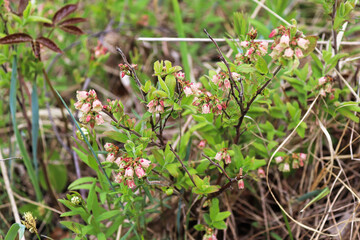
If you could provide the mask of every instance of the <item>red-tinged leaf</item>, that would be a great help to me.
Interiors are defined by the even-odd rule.
[[[20,0],[19,2],[18,11],[18,15],[19,15],[21,16],[23,12],[26,8],[28,4],[29,0]]]
[[[36,58],[38,58],[40,61],[40,46],[39,42],[35,41],[33,42],[31,42],[33,52]]]
[[[67,25],[69,26],[60,26],[60,30],[61,29],[66,32],[77,35],[81,35],[85,33],[81,30],[81,29],[77,27],[72,25]]]
[[[14,44],[28,42],[32,42],[33,40],[31,36],[27,34],[23,33],[17,33],[6,36],[0,39],[0,44]]]
[[[44,23],[43,26],[48,27],[54,27],[54,24]]]
[[[88,21],[84,18],[70,18],[68,19],[67,19],[63,21],[58,24],[59,26],[63,26],[75,24],[83,22],[84,22]]]
[[[71,4],[67,5],[58,10],[53,17],[53,23],[55,24],[62,20],[63,18],[67,16],[73,12],[77,9],[77,4]]]
[[[40,37],[36,39],[37,42],[50,49],[55,52],[60,53],[62,53],[61,49],[51,40],[47,38],[43,37]]]
[[[318,37],[316,36],[308,36],[304,38],[308,40],[309,40],[310,43],[309,44],[307,49],[303,52],[304,56],[306,56],[310,54],[312,52],[313,52],[317,44],[317,41]]]

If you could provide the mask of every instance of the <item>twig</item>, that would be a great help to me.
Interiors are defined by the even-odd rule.
[[[224,57],[222,52],[215,40],[213,39],[207,31],[206,29],[202,30],[204,31],[214,44],[216,47],[220,55],[220,59],[226,66],[228,70],[230,80],[231,84],[231,91],[236,101],[240,107],[242,112],[243,110],[243,105],[242,101],[243,91],[243,87],[242,87],[242,91],[239,90],[236,84],[236,83],[232,77],[232,74],[228,63]],[[239,93],[240,97],[239,100],[235,95],[234,87],[236,88]],[[242,84],[240,85],[242,86]]]
[[[138,137],[143,137],[139,133],[125,126],[118,122],[118,120],[112,115],[114,114],[112,114],[106,110],[103,109],[102,111],[106,114],[116,123],[118,124],[116,125],[130,132]],[[162,145],[153,141],[151,141],[153,144],[161,148],[162,146]]]
[[[181,164],[183,168],[187,173],[189,177],[194,185],[195,186],[197,187],[196,183],[194,181],[192,176],[187,169],[183,162],[178,155],[174,150],[171,144],[169,144],[170,149],[173,153],[177,159]]]
[[[232,184],[237,182],[237,178],[234,178],[226,184],[221,187],[218,191],[210,194],[209,195],[206,199],[207,200],[209,200],[218,196],[222,194],[225,190],[229,189],[232,185]]]
[[[137,76],[136,72],[134,68],[132,66],[127,60],[126,56],[125,55],[119,47],[116,47],[117,52],[121,55],[122,58],[125,63],[129,68],[129,69],[131,72],[131,73],[135,80],[137,85],[143,96],[144,101],[146,99],[145,95],[146,96],[145,92],[143,92],[142,88],[141,90],[142,85],[138,77]]]
[[[222,172],[231,183],[232,180],[228,175],[221,165],[216,163],[209,158],[208,156],[203,153],[202,156],[203,156],[208,159],[211,163],[221,169]]]
[[[56,209],[48,206],[31,200],[27,198],[23,197],[20,195],[14,192],[15,193],[13,193],[16,198],[24,202],[30,203],[30,204],[38,206],[42,208],[44,208],[56,213],[61,214],[59,215],[63,214],[63,212]]]
[[[15,222],[20,224],[21,223],[18,210],[16,204],[14,197],[14,193],[11,188],[10,182],[8,176],[7,169],[4,161],[0,161],[1,172],[2,172],[3,177],[6,190],[10,201],[11,207],[15,220]],[[3,158],[0,150],[0,159],[4,159]],[[21,240],[25,240],[24,236]]]
[[[240,128],[244,118],[248,111],[249,111],[250,107],[255,100],[258,95],[262,93],[262,92],[267,86],[274,78],[280,70],[282,66],[278,66],[275,70],[273,74],[273,77],[267,81],[265,83],[261,88],[257,90],[255,94],[252,98],[247,104],[246,109],[245,108],[243,112],[242,110],[241,116],[237,125],[236,126],[236,135],[234,141],[235,144],[237,144],[239,140],[240,135]]]

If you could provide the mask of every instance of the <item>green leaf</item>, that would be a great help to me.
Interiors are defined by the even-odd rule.
[[[31,1],[29,1],[27,6],[24,11],[23,14],[24,19],[27,19],[29,16],[32,5],[31,7]]]
[[[222,221],[230,216],[232,214],[228,211],[224,211],[226,212],[219,212],[215,218],[214,221]]]
[[[215,197],[212,201],[209,211],[211,220],[214,221],[215,221],[216,218],[219,212],[219,200],[216,198]]]
[[[12,224],[4,239],[5,240],[15,240],[19,232],[19,239],[21,239],[23,237],[25,229],[25,226],[21,224],[17,223],[13,223],[15,224]]]
[[[33,149],[32,153],[33,163],[35,170],[36,174],[38,174],[38,169],[37,150],[38,143],[39,125],[39,105],[37,89],[36,80],[33,84],[33,86],[31,95],[31,99],[32,105],[31,103],[32,115],[32,149]]]
[[[110,138],[119,142],[126,143],[127,140],[129,140],[128,136],[126,134],[116,131],[105,131],[107,132],[102,133],[106,136]]]
[[[317,41],[318,37],[316,36],[308,36],[304,38],[310,41],[308,42],[310,42],[308,47],[307,49],[303,51],[304,56],[306,56],[310,54],[312,52],[313,52],[317,44]]]
[[[175,89],[176,85],[176,79],[174,75],[172,73],[171,75],[167,75],[165,79],[165,82],[169,90],[169,94],[171,98],[174,96]]]
[[[37,199],[38,200],[42,199],[42,193],[41,193],[37,177],[31,162],[31,160],[29,156],[25,146],[16,121],[16,101],[17,79],[17,60],[15,55],[13,59],[12,69],[16,69],[11,73],[10,94],[10,107],[11,117],[13,128],[15,135],[16,141],[18,145],[28,174],[31,182],[35,190],[36,195]]]
[[[255,68],[250,64],[242,64],[240,65],[236,68],[237,72],[247,73],[251,73],[255,71]]]
[[[170,93],[170,91],[167,86],[165,82],[164,82],[160,76],[158,76],[158,80],[162,89],[166,92],[168,96],[172,95]]]
[[[100,222],[101,221],[112,218],[113,217],[119,215],[121,215],[121,213],[119,209],[115,210],[107,211],[99,215],[96,219],[96,221]]]
[[[52,24],[52,21],[49,19],[44,17],[38,16],[29,16],[27,20],[29,22],[38,22]]]
[[[316,202],[328,195],[330,192],[329,188],[327,187],[325,187],[320,193],[305,206],[300,212],[302,212],[311,205]]]
[[[223,221],[215,221],[217,222],[213,222],[212,224],[215,228],[220,229],[226,229],[227,227],[226,223]]]
[[[267,63],[264,58],[263,58],[259,56],[257,59],[256,64],[255,66],[258,71],[263,74],[269,73],[268,72],[268,68]]]
[[[74,187],[85,183],[94,182],[96,179],[92,177],[83,177],[78,179],[77,179],[71,183],[68,187],[68,190],[73,190]]]

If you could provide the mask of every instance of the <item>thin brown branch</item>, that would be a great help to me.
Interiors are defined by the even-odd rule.
[[[204,156],[208,161],[209,159],[210,163],[221,169],[222,172],[231,183],[232,180],[228,175],[224,169],[221,165],[216,163],[209,158],[208,156],[203,153],[202,156]]]
[[[169,144],[170,149],[173,153],[179,162],[181,163],[182,167],[186,172],[194,185],[194,186],[198,187],[197,186],[194,180],[193,179],[192,175],[190,174],[183,162],[178,155],[174,150],[171,144]]]
[[[278,66],[275,70],[273,74],[273,77],[265,82],[265,84],[260,88],[259,88],[251,99],[247,104],[246,109],[245,108],[243,112],[242,110],[241,116],[237,125],[236,126],[236,135],[234,141],[235,144],[237,144],[239,140],[240,134],[241,136],[240,128],[244,119],[245,116],[249,110],[253,102],[254,102],[258,95],[262,93],[263,91],[274,78],[280,70],[282,66]]]
[[[207,31],[206,29],[202,30],[204,31],[214,44],[216,47],[220,55],[220,59],[226,66],[228,70],[230,82],[231,82],[231,91],[233,96],[240,107],[242,112],[243,110],[243,103],[242,101],[244,89],[243,91],[243,85],[241,84],[242,89],[241,91],[239,90],[237,85],[232,76],[232,74],[229,65],[224,56],[220,48],[216,42],[210,35]],[[239,93],[239,99],[235,96],[234,86]],[[241,83],[241,80],[240,81]]]
[[[121,128],[130,132],[138,137],[142,137],[142,135],[135,131],[127,127],[122,124],[114,117],[112,113],[108,112],[108,111],[103,109],[102,111],[106,114],[116,123],[117,123],[117,126],[121,127]],[[162,145],[153,141],[151,141],[153,144],[161,148],[162,148]]]

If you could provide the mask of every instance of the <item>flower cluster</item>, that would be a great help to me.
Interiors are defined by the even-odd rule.
[[[217,238],[215,234],[213,229],[209,228],[206,229],[206,233],[203,237],[203,240],[217,240]]]
[[[73,196],[71,199],[71,203],[74,205],[80,205],[82,203],[82,199],[78,196]]]
[[[25,226],[31,233],[35,233],[37,234],[36,222],[36,218],[34,218],[31,212],[25,212],[23,217],[24,219],[25,220],[20,222],[24,225],[25,225]]]
[[[224,91],[229,89],[231,88],[231,84],[229,79],[229,75],[228,74],[221,71],[222,72],[218,72],[220,73],[214,75],[211,80],[214,84]],[[237,79],[240,78],[240,75],[236,73],[232,73],[232,75],[233,79]]]
[[[94,51],[95,58],[99,58],[100,56],[105,55],[108,51],[108,49],[102,45],[102,44],[99,40],[97,44],[97,45]]]
[[[332,88],[332,84],[333,78],[327,75],[327,76],[322,77],[318,79],[318,84],[319,82],[318,88],[320,88],[320,90],[319,92],[321,96],[326,97],[326,94],[329,93],[330,95],[330,99],[333,99],[334,97],[334,96],[333,92],[336,91]]]
[[[274,60],[279,59],[284,59],[286,60],[299,59],[305,56],[303,52],[309,48],[310,41],[302,37],[302,33],[298,31],[292,36],[291,31],[292,27],[286,28],[282,25],[272,31],[269,36],[271,38],[275,38],[271,48],[273,50],[270,55]]]
[[[227,150],[227,148],[222,149],[221,151],[217,152],[214,158],[216,160],[221,161],[223,159],[225,160],[225,164],[229,164],[231,163],[231,159],[230,155]]]
[[[305,153],[293,153],[290,158],[289,156],[285,157],[279,156],[275,158],[276,163],[279,165],[279,170],[285,172],[290,172],[290,163],[292,168],[292,169],[296,169],[304,166],[304,161],[306,160],[307,156]]]
[[[207,143],[207,140],[203,139],[202,139],[197,146],[199,149],[204,149]]]
[[[240,45],[243,49],[243,53],[238,53],[235,58],[235,62],[238,66],[239,65],[246,63],[246,64],[255,62],[257,58],[257,56],[264,56],[267,54],[268,50],[268,42],[264,41],[256,42],[253,40],[249,40],[251,41],[244,41],[240,42]]]
[[[120,72],[121,78],[125,77],[125,75],[129,75],[130,77],[131,73],[129,66],[125,64],[119,64]],[[131,67],[135,69],[137,69],[137,64],[132,64]]]
[[[120,183],[122,182],[130,188],[136,187],[134,179],[135,175],[139,178],[143,178],[146,174],[144,169],[147,169],[150,165],[151,161],[143,158],[136,158],[117,156],[119,148],[111,143],[107,143],[103,146],[108,153],[106,160],[110,162],[113,162],[117,164],[119,168],[119,171],[115,178],[115,182]]]
[[[147,104],[148,110],[151,113],[163,113],[164,111],[164,107],[165,107],[164,103],[164,99],[162,98],[157,98],[152,100]]]
[[[198,107],[198,111],[202,113],[203,114],[207,114],[212,112],[216,114],[221,114],[223,109],[226,109],[226,104],[225,102],[221,103],[218,97],[213,95],[205,89],[201,89],[203,84],[199,83],[188,83],[190,82],[180,80],[179,82],[182,86],[184,92],[187,97],[190,96],[195,96],[193,100],[192,105],[196,106]]]
[[[237,183],[238,185],[239,190],[243,190],[245,187],[244,181],[243,178],[243,170],[241,167],[239,170],[239,173],[237,177],[238,181]]]
[[[95,124],[100,125],[104,123],[104,121],[101,115],[100,116],[100,112],[103,108],[103,106],[100,100],[99,101],[96,93],[95,90],[90,90],[89,92],[83,91],[77,91],[77,99],[78,101],[74,104],[75,108],[79,110],[81,114],[79,118],[80,122],[85,123],[85,124],[89,123],[92,128],[93,128]]]

